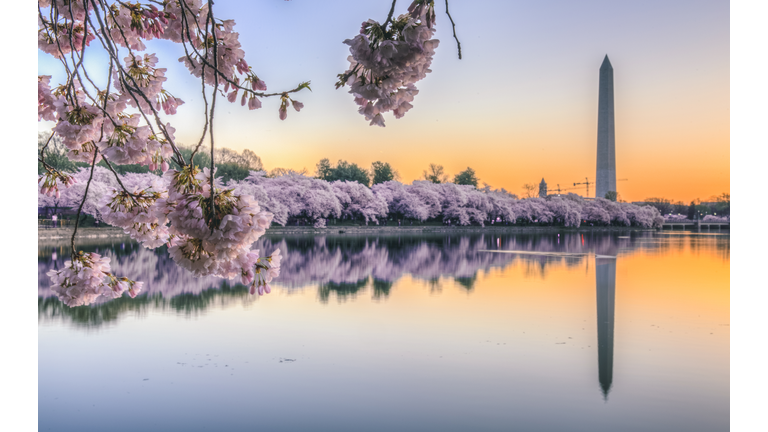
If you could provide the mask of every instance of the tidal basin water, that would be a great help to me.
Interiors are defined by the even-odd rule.
[[[638,231],[602,233],[554,232],[493,235],[355,236],[348,235],[264,237],[254,247],[269,253],[279,247],[284,256],[282,272],[270,295],[249,296],[246,287],[213,278],[197,279],[174,265],[163,248],[154,252],[129,241],[86,244],[81,248],[111,257],[114,274],[145,281],[145,294],[69,309],[50,292],[47,270],[62,267],[70,251],[64,246],[39,244],[38,260],[39,429],[55,431],[209,431],[232,430],[305,431],[720,431],[729,430],[730,237],[726,234]]]

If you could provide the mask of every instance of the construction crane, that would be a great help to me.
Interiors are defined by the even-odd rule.
[[[589,186],[595,184],[595,182],[590,182],[587,177],[584,179],[587,181],[578,183],[573,183],[574,186],[581,185],[586,185],[586,197],[589,197]]]
[[[562,192],[571,190],[580,189],[580,187],[574,188],[570,188],[564,189],[559,186],[559,184],[557,184],[557,188],[553,188],[549,189],[553,192],[556,192],[559,196]]]
[[[582,185],[586,185],[586,197],[589,197],[589,186],[595,184],[595,182],[590,182],[587,177],[585,180],[587,181],[578,183],[573,183],[574,186]],[[626,179],[619,179],[615,181],[621,181],[628,181],[628,179],[624,178]],[[569,189],[563,189],[566,190],[571,190]]]

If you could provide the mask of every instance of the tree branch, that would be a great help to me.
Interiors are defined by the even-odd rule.
[[[458,59],[462,59],[460,42],[456,34],[455,27],[456,27],[454,22],[449,12],[448,5],[448,0],[445,0],[446,9],[446,13],[448,16],[451,22],[453,29],[453,36],[455,39],[457,43],[458,53]]]
[[[92,179],[98,153],[98,149],[94,147],[94,157],[91,166],[90,176],[86,185],[85,191],[76,216],[76,220],[73,233],[71,239],[71,258],[74,263],[76,255],[75,244],[75,238],[79,224],[80,214],[81,214],[84,203],[87,198],[89,187]]]

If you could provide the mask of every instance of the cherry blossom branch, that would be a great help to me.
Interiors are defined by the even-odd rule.
[[[214,73],[214,90],[212,96],[212,101],[209,115],[210,119],[209,121],[210,147],[210,156],[211,160],[210,169],[210,191],[211,195],[210,199],[211,211],[211,233],[214,232],[215,225],[213,222],[216,216],[215,201],[214,172],[215,165],[214,158],[214,140],[213,123],[215,108],[216,98],[218,87],[218,73]],[[208,0],[208,15],[206,21],[206,34],[209,22],[212,24],[213,46],[214,72],[218,72],[218,57],[217,53],[218,43],[216,34],[215,23],[212,16],[213,0]],[[208,49],[206,44],[206,51]]]
[[[205,87],[205,72],[206,65],[203,63],[201,71],[201,84],[202,88],[201,92],[205,104],[204,109],[205,124],[203,130],[203,132],[197,145],[190,157],[190,164],[193,164],[194,157],[201,146],[206,136],[208,128],[209,122],[208,112],[209,108]],[[191,45],[193,45],[192,39],[189,30],[189,24],[186,15],[183,11],[181,15],[182,30],[181,34],[182,44],[187,58],[191,64],[192,60],[187,47],[184,37],[185,32]],[[185,0],[180,0],[185,6],[186,4]]]
[[[54,135],[54,132],[52,131],[44,146],[41,148],[40,152],[40,156],[39,160],[45,165],[47,165],[44,160],[44,153],[52,139]]]
[[[449,12],[448,5],[448,0],[445,0],[446,12],[451,22],[453,29],[453,36],[455,39],[457,43],[458,53],[458,59],[462,59],[460,42],[456,34],[455,27],[456,27],[454,22]]]
[[[75,238],[79,224],[79,221],[83,206],[87,198],[89,187],[93,177],[94,168],[96,164],[96,159],[98,155],[98,148],[94,148],[94,157],[91,166],[90,175],[87,183],[84,194],[77,212],[75,224],[73,233],[71,239],[71,257],[74,263],[76,255],[75,244]]]
[[[392,18],[397,0],[393,0],[392,3],[391,8],[385,21],[382,25],[382,29],[385,29],[388,24],[392,21]]]
[[[60,55],[59,60],[63,65],[67,75],[66,95],[68,100],[76,106],[80,106],[76,97],[72,95],[71,86],[72,86],[73,78],[64,54],[61,45],[58,35],[58,9],[53,3],[49,15],[51,22],[51,30],[49,31],[46,22],[41,13],[39,5],[38,6],[39,15],[42,23],[50,38],[50,33],[53,33],[53,38],[55,39],[56,45]]]
[[[206,65],[214,70],[216,74],[232,87],[252,94],[256,96],[263,97],[284,96],[290,93],[295,93],[300,91],[305,88],[309,88],[310,81],[301,83],[295,88],[290,90],[273,93],[261,93],[240,85],[240,84],[232,80],[228,77],[216,67],[209,62],[204,56],[202,56],[195,46],[191,44],[193,50],[202,64]],[[194,12],[189,7],[184,0],[179,0],[182,5],[185,6],[194,16]],[[206,27],[206,40],[207,38],[207,25]],[[198,30],[201,31],[198,24]],[[214,40],[215,38],[215,30],[214,33]]]
[[[126,194],[133,200],[134,204],[138,205],[135,198],[136,195],[129,191],[127,189],[123,184],[118,174],[114,169],[111,164],[108,160],[105,155],[102,154],[102,158],[105,162],[107,166],[114,175],[118,183]]]
[[[173,150],[177,159],[176,163],[182,166],[186,165],[184,158],[173,140],[160,120],[159,115],[152,104],[131,75],[127,73],[120,62],[115,49],[115,51],[110,51],[110,56],[113,57],[120,72],[120,79],[124,86],[136,103],[137,107],[144,117],[151,129],[151,124],[138,101],[134,92],[138,93],[147,104],[152,112],[154,116],[157,125],[163,134]],[[106,27],[101,19],[101,17],[96,11],[96,15],[105,38],[109,39]],[[135,58],[129,46],[128,40],[120,26],[116,26],[123,38],[132,58]],[[132,81],[135,88],[132,89],[125,79],[125,75]],[[110,8],[106,8],[109,12],[112,19],[116,22],[114,14]],[[103,0],[99,0],[104,9]],[[96,0],[91,0],[92,3]],[[86,18],[89,16],[86,13]]]

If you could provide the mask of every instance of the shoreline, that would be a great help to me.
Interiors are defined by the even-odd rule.
[[[342,234],[411,234],[434,233],[485,233],[492,232],[496,233],[509,232],[587,232],[640,231],[658,231],[653,228],[604,226],[598,227],[591,226],[575,228],[556,226],[456,226],[422,226],[337,226],[318,228],[301,226],[277,227],[270,227],[264,235],[307,234],[319,235]],[[121,228],[111,227],[87,227],[78,229],[77,239],[129,238]],[[53,240],[70,239],[74,228],[64,227],[58,228],[38,228],[38,240]]]

